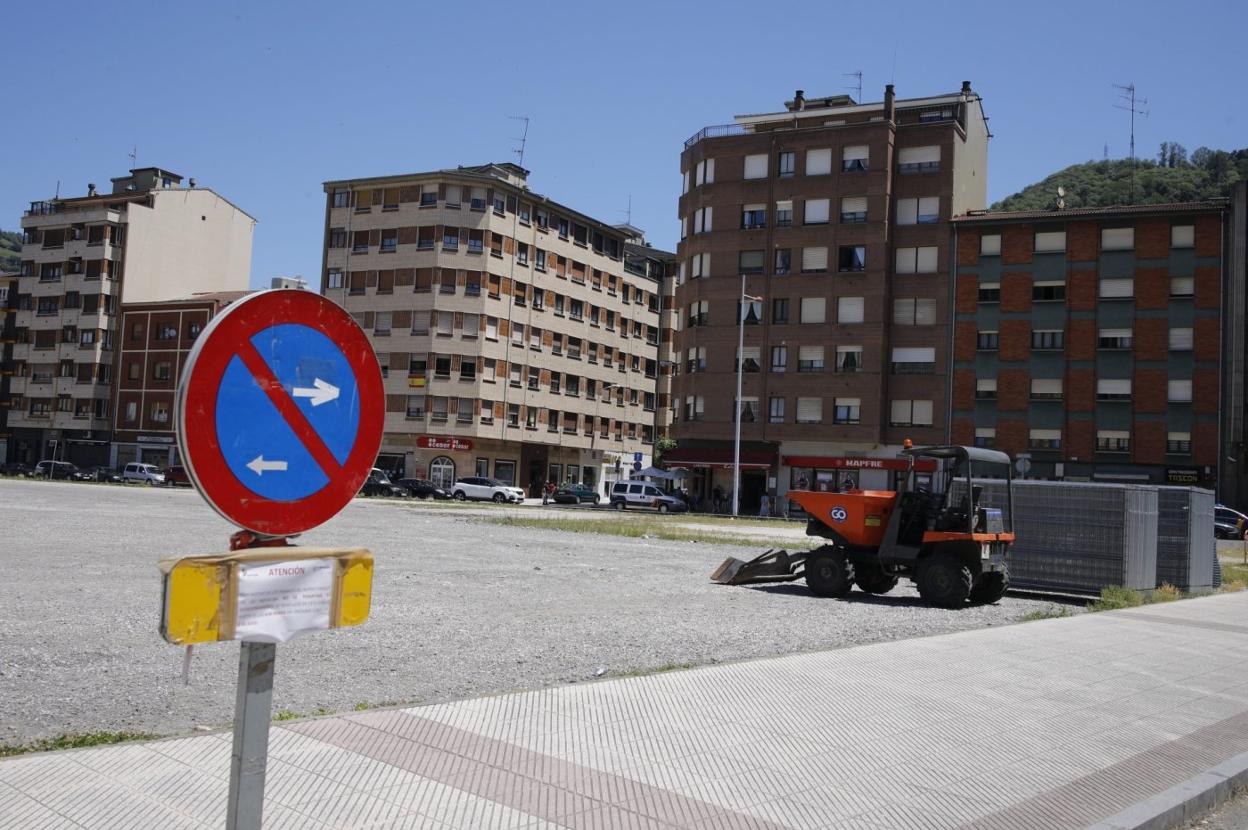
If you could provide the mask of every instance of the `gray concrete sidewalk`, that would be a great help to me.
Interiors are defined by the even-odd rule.
[[[937,828],[1074,828],[1096,823],[1248,750],[1248,592],[1105,613],[436,705],[274,724],[265,823],[268,828]],[[215,735],[16,758],[0,763],[0,828],[222,827],[231,736]]]

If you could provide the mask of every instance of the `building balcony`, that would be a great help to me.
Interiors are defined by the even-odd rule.
[[[745,135],[753,131],[739,124],[731,124],[706,126],[684,142],[684,149],[689,149],[705,139]]]

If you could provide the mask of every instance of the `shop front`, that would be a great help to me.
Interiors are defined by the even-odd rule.
[[[667,469],[686,469],[689,474],[686,486],[697,510],[705,512],[731,512],[735,462],[734,448],[730,445],[725,447],[678,447],[663,454],[663,464]],[[740,495],[738,501],[738,514],[755,514],[759,512],[763,496],[776,497],[775,452],[769,449],[743,448],[740,454]]]

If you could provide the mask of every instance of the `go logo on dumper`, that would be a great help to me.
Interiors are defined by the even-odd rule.
[[[840,506],[835,506],[830,511],[830,516],[833,521],[839,523],[845,522],[847,518],[847,513],[846,509]]]

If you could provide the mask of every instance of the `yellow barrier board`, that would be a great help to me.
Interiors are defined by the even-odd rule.
[[[291,546],[256,548],[236,552],[161,560],[158,564],[163,580],[161,634],[171,644],[182,645],[217,641],[284,642],[307,632],[358,625],[369,617],[374,557],[366,548],[338,549]]]

